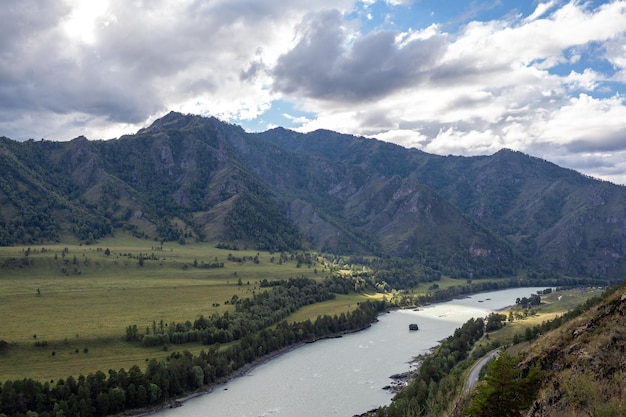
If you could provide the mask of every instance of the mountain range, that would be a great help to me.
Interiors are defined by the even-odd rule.
[[[305,134],[279,128],[260,133],[246,133],[241,127],[210,118],[172,112],[135,134],[109,140],[88,140],[82,136],[67,142],[0,139],[0,245],[33,244],[73,241],[92,244],[102,237],[126,231],[140,237],[162,241],[207,241],[233,249],[242,246],[274,251],[310,249],[329,253],[406,259],[462,278],[524,274],[533,277],[560,275],[616,281],[626,276],[626,187],[594,179],[530,155],[504,149],[492,155],[471,157],[433,155],[382,141],[321,130]]]

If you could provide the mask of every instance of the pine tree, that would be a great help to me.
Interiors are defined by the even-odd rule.
[[[488,369],[484,382],[476,388],[476,393],[470,405],[466,410],[466,415],[473,417],[519,417],[525,409],[529,407],[537,391],[541,377],[541,372],[538,365],[532,366],[525,377],[517,365],[516,358],[507,353],[501,353],[497,359],[492,362]]]

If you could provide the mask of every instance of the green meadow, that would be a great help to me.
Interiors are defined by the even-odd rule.
[[[332,273],[351,274],[351,265],[330,264],[323,257],[313,256],[311,264],[299,262],[296,255],[242,250],[219,249],[212,244],[200,243],[184,244],[158,242],[124,236],[104,239],[93,245],[71,245],[63,244],[36,246],[0,247],[0,342],[0,368],[0,380],[31,378],[45,381],[101,371],[128,369],[134,365],[142,367],[150,358],[163,359],[175,350],[196,353],[206,347],[196,343],[147,348],[125,341],[126,327],[137,325],[140,331],[165,323],[193,321],[202,315],[222,314],[234,308],[231,302],[233,297],[244,298],[262,290],[260,282],[304,276],[321,281]],[[544,297],[541,315],[510,323],[495,336],[509,339],[526,327],[568,310],[595,293],[580,293],[574,290],[559,300],[554,294]],[[338,295],[335,299],[307,306],[293,313],[288,321],[315,320],[318,316],[353,311],[362,300],[383,298],[382,293],[370,293]],[[459,284],[459,280],[444,277],[436,283],[440,290]],[[412,290],[412,294],[431,292],[433,283],[423,283]]]
[[[488,336],[477,343],[476,347],[483,347],[486,349],[495,341],[501,346],[511,344],[516,334],[523,336],[527,328],[531,328],[553,319],[566,313],[585,303],[588,299],[602,295],[604,289],[588,287],[590,288],[578,288],[555,291],[549,294],[541,296],[541,304],[532,308],[532,314],[524,315],[521,307],[515,306],[508,310],[501,312],[508,317],[510,310],[519,315],[511,322],[507,321],[505,326],[498,330],[488,334]],[[516,352],[527,346],[527,341],[514,346],[509,351]]]
[[[161,243],[129,237],[103,239],[93,246],[51,245],[0,248],[0,339],[9,344],[0,351],[0,381],[27,377],[45,381],[103,370],[129,368],[136,364],[142,368],[148,358],[165,358],[169,353],[162,348],[145,348],[124,341],[126,327],[136,324],[141,330],[159,323],[193,321],[201,315],[209,316],[215,312],[222,314],[233,307],[230,301],[233,297],[247,297],[260,290],[259,283],[262,279],[275,280],[304,276],[320,280],[330,274],[330,267],[319,257],[310,264],[300,264],[290,256],[251,250],[219,249],[210,244],[193,244]],[[349,295],[301,309],[290,320],[315,319],[318,315],[339,313],[356,308],[358,302],[367,299],[368,295]],[[203,347],[197,343],[178,346],[169,346],[170,350],[200,351]],[[224,266],[204,268],[210,264]]]

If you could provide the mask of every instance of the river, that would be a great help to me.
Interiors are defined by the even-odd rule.
[[[484,317],[493,311],[512,305],[518,297],[526,297],[542,288],[519,288],[479,294],[462,299],[436,304],[422,308],[418,311],[408,310],[395,311],[380,316],[379,321],[366,330],[334,339],[326,339],[297,348],[256,367],[243,376],[216,387],[213,392],[185,401],[182,407],[160,411],[152,415],[159,417],[258,417],[262,416],[313,417],[336,416],[349,417],[390,403],[393,394],[382,388],[391,384],[390,376],[408,371],[415,356],[426,353],[471,317]],[[420,331],[409,331],[409,323],[417,323]]]

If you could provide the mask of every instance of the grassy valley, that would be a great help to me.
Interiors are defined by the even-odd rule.
[[[168,332],[167,327],[215,315],[239,314],[242,299],[253,298],[294,277],[306,277],[321,283],[332,277],[349,284],[350,291],[340,290],[330,299],[303,306],[287,316],[284,323],[269,326],[281,333],[290,322],[298,329],[301,323],[311,323],[323,316],[355,314],[360,305],[369,300],[387,300],[389,306],[434,301],[476,289],[481,285],[510,285],[511,278],[471,282],[443,276],[438,281],[422,283],[411,289],[378,291],[368,278],[381,271],[371,270],[372,259],[341,257],[302,251],[275,253],[244,249],[222,248],[203,243],[185,244],[157,242],[126,236],[103,239],[95,245],[50,245],[38,247],[18,246],[1,248],[0,313],[5,319],[0,340],[0,371],[3,381],[19,381],[25,378],[51,384],[58,391],[62,386],[106,375],[113,381],[116,375],[146,369],[146,378],[158,362],[168,369],[185,360],[215,355],[218,349],[230,355],[255,341],[251,336],[209,346],[199,342],[177,344],[170,342],[151,347],[125,337],[125,329],[136,324],[143,337]],[[482,338],[482,319],[463,326],[460,335],[467,331],[478,342],[459,357],[469,356],[460,365],[437,373],[440,393],[421,415],[434,415],[447,410],[453,415],[469,405],[471,396],[455,394],[464,383],[463,371],[472,361],[497,346],[514,344],[509,353],[543,355],[546,349],[541,330],[548,321],[556,319],[602,293],[601,289],[588,287],[564,290],[542,295],[541,304],[524,306],[525,299],[519,305],[495,315],[498,319],[494,328],[491,316],[485,319],[487,332]],[[109,409],[93,397],[91,413],[101,414]],[[400,415],[397,409],[380,408],[374,415]],[[406,396],[416,395],[410,389],[400,395],[399,405]],[[445,352],[455,345],[452,339],[442,345]],[[106,394],[112,402],[116,391]],[[438,364],[437,353],[429,361]],[[427,365],[428,370],[438,369],[438,365]]]
[[[5,379],[27,377],[46,380],[109,369],[128,368],[135,364],[144,365],[146,358],[165,358],[164,348],[144,348],[124,341],[124,328],[135,323],[142,329],[162,320],[166,323],[192,321],[199,317],[233,310],[232,297],[246,298],[259,291],[259,282],[264,279],[277,280],[306,276],[320,281],[330,273],[331,264],[319,257],[310,265],[300,264],[289,255],[249,250],[218,249],[208,244],[160,244],[142,239],[128,237],[104,239],[94,246],[50,245],[38,247],[0,247],[0,313],[4,322],[0,338],[9,344],[0,355],[0,375]],[[306,308],[294,315],[294,320],[314,319],[321,314],[335,314],[355,307],[358,302],[367,299],[367,294],[351,294]],[[186,350],[199,351],[204,347],[197,343],[183,346]],[[214,263],[223,264],[223,267],[203,267]]]

